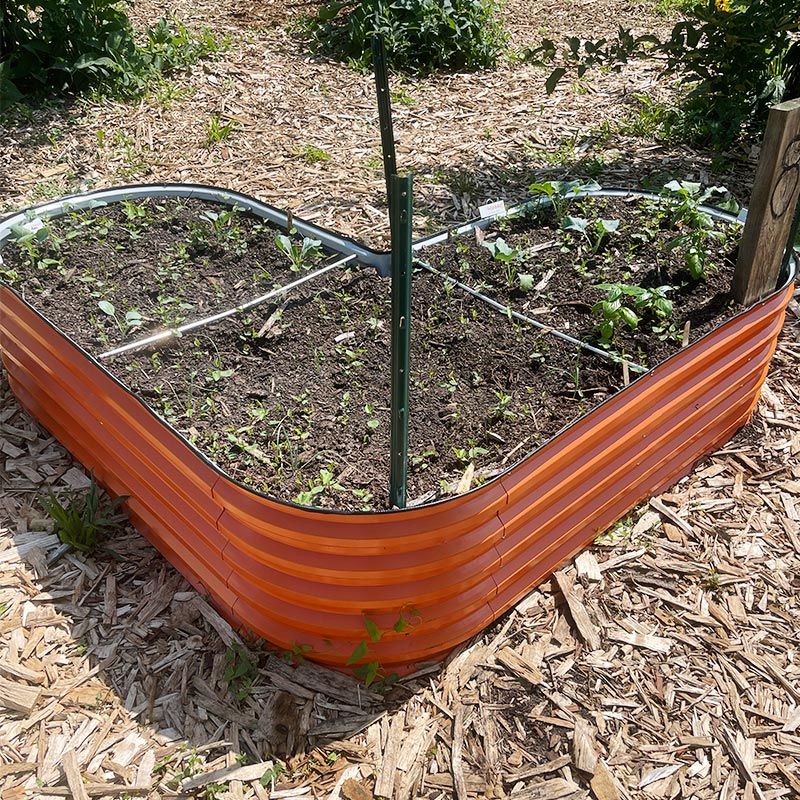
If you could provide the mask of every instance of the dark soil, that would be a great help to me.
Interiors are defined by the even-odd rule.
[[[208,457],[237,480],[283,500],[340,509],[387,508],[390,375],[390,281],[368,270],[341,268],[269,303],[161,345],[108,359],[108,368]],[[499,312],[422,268],[414,276],[411,364],[409,499],[413,503],[451,494],[471,463],[475,466],[474,487],[503,471],[623,386],[623,369],[616,363]],[[4,274],[28,300],[94,355],[120,341],[141,338],[145,331],[237,305],[297,276],[274,242],[275,231],[245,213],[216,226],[206,203],[145,203],[146,217],[118,206],[50,223],[51,238],[37,245],[35,253],[14,246],[3,249]],[[549,218],[504,220],[485,233],[487,243],[501,238],[520,252],[511,272],[471,235],[423,251],[423,260],[522,313],[593,343],[599,340],[593,307],[606,293],[593,287],[599,282],[669,287],[675,309],[667,322],[643,310],[637,330],[618,327],[606,346],[642,364],[655,364],[680,348],[687,320],[694,339],[730,313],[725,293],[732,268],[724,257],[732,242],[708,239],[711,259],[721,266],[704,281],[689,280],[681,250],[666,246],[677,234],[658,223],[644,239],[631,238],[644,224],[637,204],[601,200],[574,206],[571,214],[620,219],[619,232],[606,238],[594,254],[582,235],[557,229]],[[134,308],[145,318],[145,326],[126,332],[97,306],[100,299],[113,303],[118,319]],[[175,312],[175,319],[165,319],[164,305]]]
[[[89,212],[77,212],[51,221],[46,228],[47,238],[24,245],[11,244],[3,250],[0,277],[4,277],[51,320],[93,354],[124,342],[139,339],[150,331],[179,326],[187,319],[198,319],[229,308],[296,278],[287,256],[275,245],[276,228],[258,217],[220,205],[194,200],[147,200],[109,205]],[[127,312],[139,311],[143,324],[134,327],[124,324]],[[115,307],[115,317],[103,312],[98,304],[105,300]]]
[[[714,230],[721,238],[703,237],[703,252],[709,263],[704,280],[693,280],[686,267],[687,246],[671,246],[675,239],[689,231],[685,223],[672,224],[662,205],[649,200],[599,197],[571,202],[568,214],[591,221],[602,219],[619,222],[617,231],[602,238],[596,253],[583,234],[559,228],[549,206],[530,216],[503,218],[478,239],[470,235],[425,250],[422,258],[434,267],[483,292],[499,302],[588,343],[599,344],[601,315],[593,308],[607,295],[597,284],[626,284],[644,288],[669,287],[665,294],[675,307],[668,320],[660,320],[646,309],[637,312],[642,318],[636,330],[623,324],[615,327],[613,341],[606,347],[643,365],[654,366],[683,346],[684,332],[688,322],[688,341],[694,341],[734,311],[729,297],[739,233],[738,229],[717,221]],[[486,245],[499,239],[521,254],[513,263],[514,278],[509,276],[506,263],[493,257]],[[527,292],[520,289],[519,275],[529,275],[533,288]]]

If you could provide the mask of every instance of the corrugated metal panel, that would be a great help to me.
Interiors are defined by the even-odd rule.
[[[342,667],[358,642],[366,638],[365,616],[387,632],[371,654],[389,671],[440,657],[487,625],[539,580],[643,498],[673,483],[746,420],[757,398],[791,292],[790,286],[692,345],[575,423],[499,480],[463,496],[407,511],[369,514],[328,513],[281,504],[227,479],[71,342],[58,333],[6,287],[0,288],[0,341],[12,386],[25,406],[116,494],[129,494],[128,507],[144,534],[195,584],[209,593],[224,613],[280,647],[309,643],[317,660]],[[416,624],[400,634],[391,630],[401,612]]]

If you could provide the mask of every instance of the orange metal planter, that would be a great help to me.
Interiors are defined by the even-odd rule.
[[[210,595],[222,613],[282,648],[310,644],[312,659],[341,668],[365,634],[365,617],[387,633],[370,647],[369,660],[378,660],[388,673],[439,658],[490,623],[540,580],[641,500],[673,484],[747,420],[758,397],[792,291],[791,283],[672,357],[561,432],[505,475],[467,494],[418,508],[382,513],[326,512],[285,504],[248,489],[227,477],[87,354],[7,287],[0,287],[0,345],[13,390],[24,406],[115,494],[130,495],[127,506],[134,524],[198,589]],[[415,623],[399,633],[391,628],[402,613]]]

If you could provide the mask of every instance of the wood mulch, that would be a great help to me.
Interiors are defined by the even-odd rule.
[[[323,798],[584,798],[786,798],[800,796],[800,378],[800,306],[794,301],[753,422],[669,492],[644,504],[444,664],[405,680],[384,698],[345,677],[305,663],[297,666],[242,639],[132,528],[120,531],[91,557],[61,547],[37,501],[49,487],[83,489],[88,479],[59,444],[18,407],[2,375],[0,386],[0,796],[5,800],[72,797]],[[175,2],[176,14],[236,33],[236,46],[222,61],[197,67],[185,83],[194,93],[167,105],[153,97],[134,106],[78,104],[4,126],[0,140],[0,201],[6,210],[82,187],[136,180],[191,180],[238,188],[376,244],[386,238],[372,83],[340,66],[308,60],[278,28],[246,28],[283,18],[268,0],[226,5],[199,0],[190,8]],[[632,185],[655,172],[727,183],[745,200],[754,166],[744,152],[729,175],[711,176],[712,155],[616,133],[599,142],[600,123],[625,117],[641,92],[668,94],[649,67],[634,65],[620,76],[593,76],[588,95],[565,88],[548,99],[542,88],[542,70],[506,65],[496,73],[403,83],[416,104],[394,107],[402,165],[418,170],[419,229],[461,218],[485,200],[522,192],[533,176],[579,175],[588,158],[604,160],[601,182]],[[544,1],[508,4],[518,38],[544,20],[553,34],[571,29],[601,31],[620,20],[665,24],[642,4],[598,0],[592,4]],[[204,127],[212,110],[237,121],[231,140],[206,147]],[[301,154],[306,143],[329,152],[330,159],[312,164]],[[135,9],[139,19],[154,19],[158,4],[141,1]]]

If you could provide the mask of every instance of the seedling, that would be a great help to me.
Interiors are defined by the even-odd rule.
[[[126,516],[117,510],[127,499],[127,495],[110,500],[105,496],[101,498],[97,484],[92,473],[90,477],[90,485],[86,494],[82,496],[73,495],[65,505],[52,493],[40,499],[43,510],[55,521],[55,532],[61,541],[82,552],[91,553],[97,548],[98,537],[119,527],[125,522]]]
[[[575,198],[580,193],[599,190],[601,186],[593,180],[585,183],[576,180],[574,181],[547,181],[530,185],[529,190],[537,201],[539,206],[548,205],[552,207],[557,223],[561,225],[561,221],[566,215],[566,211],[571,200]]]
[[[494,259],[506,263],[510,263],[519,259],[522,253],[521,249],[510,247],[503,239],[498,237],[495,241],[486,241],[482,242],[482,246],[489,250]]]
[[[592,253],[596,254],[610,235],[618,231],[620,220],[610,220],[599,218],[591,222],[586,219],[581,217],[567,216],[562,224],[562,229],[566,230],[575,231],[583,235],[591,247]]]
[[[489,450],[479,446],[475,445],[474,441],[470,440],[468,448],[464,448],[452,447],[453,451],[457,459],[465,466],[475,461],[480,455],[484,455],[489,453]]]
[[[301,492],[295,497],[295,502],[301,505],[313,505],[318,496],[324,493],[332,491],[345,491],[345,487],[338,483],[335,476],[333,463],[319,471],[319,478],[314,481],[309,481],[309,490]]]
[[[138,310],[133,309],[126,312],[124,318],[117,315],[115,306],[110,302],[106,300],[102,300],[97,303],[100,310],[114,321],[123,337],[132,331],[140,327],[144,324],[144,319]]]
[[[228,690],[239,702],[249,696],[257,675],[257,666],[252,660],[248,651],[237,643],[233,643],[227,650],[225,656],[225,669],[223,673],[223,678],[228,684]]]
[[[310,262],[320,254],[322,241],[304,236],[300,245],[290,236],[276,232],[275,239],[276,246],[286,255],[290,262],[290,269],[294,272],[299,272],[310,268]],[[289,233],[295,233],[293,228]]]
[[[495,241],[483,241],[481,245],[488,249],[494,259],[503,263],[506,283],[509,288],[518,285],[521,291],[528,292],[532,288],[534,279],[533,275],[518,272],[516,265],[524,256],[524,248],[512,248],[499,236]]]
[[[648,313],[660,320],[664,320],[672,314],[674,304],[665,296],[673,288],[668,286],[646,289],[639,286],[622,284],[600,284],[595,287],[607,292],[606,298],[593,306],[593,313],[603,318],[599,326],[600,342],[605,346],[609,345],[621,324],[635,330],[641,319],[640,314]],[[626,298],[632,303],[633,308],[625,304]]]
[[[218,143],[230,138],[235,128],[235,122],[231,120],[223,122],[221,116],[215,113],[210,118],[206,128],[206,141],[208,146]]]
[[[497,399],[496,404],[489,409],[489,416],[492,421],[499,421],[504,419],[513,420],[517,417],[515,412],[511,410],[510,406],[513,401],[513,396],[505,393],[501,389],[494,392]]]

